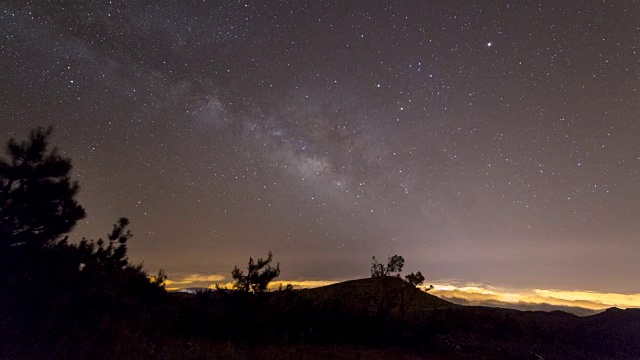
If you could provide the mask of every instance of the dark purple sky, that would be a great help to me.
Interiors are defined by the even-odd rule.
[[[53,143],[75,163],[74,175],[82,187],[80,198],[89,215],[73,236],[103,237],[119,215],[132,219],[131,257],[153,271],[161,267],[176,277],[191,273],[228,275],[233,266],[272,250],[287,279],[341,279],[368,275],[371,256],[404,255],[408,271],[421,270],[430,279],[449,278],[521,288],[575,288],[614,292],[639,292],[640,245],[640,4],[636,1],[191,1],[113,1],[53,2],[17,0],[0,4],[1,50],[0,139],[24,138],[32,127],[54,125]]]

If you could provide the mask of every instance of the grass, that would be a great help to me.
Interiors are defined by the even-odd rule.
[[[377,349],[346,345],[332,345],[328,346],[308,345],[244,347],[233,343],[216,343],[203,339],[187,343],[179,342],[172,344],[167,344],[157,352],[133,358],[125,355],[121,359],[145,359],[151,357],[157,359],[194,359],[201,360],[218,359],[239,360],[262,359],[268,360],[272,359],[287,360],[315,360],[326,359],[347,360],[372,359],[370,360],[397,359],[404,360],[435,359],[431,357],[420,356],[407,350],[399,349]]]

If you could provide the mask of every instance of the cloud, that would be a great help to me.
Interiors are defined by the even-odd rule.
[[[539,296],[545,298],[562,300],[567,301],[586,301],[608,307],[614,306],[623,308],[632,307],[640,307],[640,294],[601,293],[592,291],[571,291],[555,290],[533,289],[534,293]]]
[[[270,284],[269,289],[276,289],[281,286],[285,286],[289,284],[293,286],[293,287],[297,289],[308,288],[312,288],[326,286],[337,283],[337,281],[323,280],[294,280],[290,281],[277,281]]]
[[[640,294],[601,293],[592,291],[576,290],[535,289],[513,290],[475,284],[470,285],[436,284],[430,293],[453,302],[465,305],[481,305],[507,307],[520,309],[535,310],[561,309],[576,313],[580,311],[570,311],[574,308],[580,308],[592,310],[603,310],[610,307],[618,307],[623,308],[640,307]]]
[[[205,274],[193,273],[191,274],[173,276],[165,281],[167,290],[171,291],[188,288],[214,288],[217,284],[221,287],[232,288],[234,283],[224,275],[216,274]],[[276,290],[281,286],[283,287],[289,284],[297,289],[308,288],[312,288],[330,285],[339,282],[334,280],[280,280],[271,282],[269,285],[269,290]]]
[[[433,282],[434,288],[428,293],[461,305],[469,305],[501,307],[523,310],[540,310],[544,311],[561,310],[580,315],[588,315],[610,307],[629,308],[640,307],[640,294],[599,293],[594,291],[578,290],[532,289],[508,289],[481,284],[460,284],[453,282]],[[226,276],[218,274],[195,274],[173,277],[166,281],[168,290],[199,287],[206,288],[213,288],[217,285],[228,288],[233,288],[233,283]],[[339,282],[334,280],[300,280],[281,280],[272,282],[269,286],[269,290],[276,290],[281,286],[292,285],[295,289],[322,287]]]
[[[503,302],[495,300],[471,300],[463,298],[447,297],[446,299],[456,304],[468,306],[482,306],[503,308],[514,309],[524,311],[562,311],[580,316],[586,316],[596,314],[603,310],[596,310],[578,306],[553,305],[548,303],[510,302]]]
[[[189,274],[182,276],[173,276],[165,281],[166,286],[167,290],[171,291],[191,287],[214,287],[216,283],[219,283],[225,280],[226,277],[224,275],[214,274],[199,274],[195,273],[193,274]]]

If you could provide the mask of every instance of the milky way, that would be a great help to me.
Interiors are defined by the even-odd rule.
[[[272,249],[287,278],[334,279],[367,276],[371,256],[404,255],[409,270],[422,270],[431,279],[452,278],[510,286],[597,289],[622,292],[640,291],[633,280],[640,268],[640,5],[634,1],[495,1],[479,4],[466,1],[385,2],[371,1],[293,1],[71,2],[11,1],[1,4],[2,76],[0,139],[24,138],[32,127],[53,125],[55,145],[75,162],[74,174],[82,187],[80,199],[90,216],[76,229],[74,236],[101,237],[119,215],[132,219],[131,257],[152,270],[162,267],[171,273],[227,274],[234,265]]]

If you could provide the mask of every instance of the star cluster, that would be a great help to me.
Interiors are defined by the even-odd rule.
[[[226,273],[244,258],[273,250],[289,278],[333,279],[367,275],[370,256],[398,253],[433,278],[449,277],[514,286],[598,287],[616,291],[635,291],[631,279],[640,269],[640,56],[640,7],[635,1],[543,1],[472,3],[465,1],[393,2],[298,1],[72,2],[10,1],[0,5],[2,81],[0,127],[2,139],[25,136],[31,127],[54,125],[54,143],[75,162],[75,174],[82,187],[80,199],[90,215],[76,232],[89,237],[105,233],[116,216],[130,216],[134,226],[133,257],[172,272]]]

